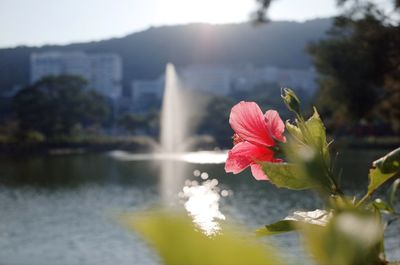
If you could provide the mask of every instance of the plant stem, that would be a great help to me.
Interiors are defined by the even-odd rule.
[[[364,195],[359,201],[356,205],[356,207],[358,207],[362,205],[367,200],[371,197],[372,193],[368,193]]]

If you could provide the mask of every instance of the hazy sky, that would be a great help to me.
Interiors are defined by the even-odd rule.
[[[118,37],[153,26],[172,24],[180,24],[193,22],[226,23],[247,21],[251,12],[255,10],[255,0],[0,0],[0,47],[9,47],[19,45],[63,44],[72,42],[105,39],[112,37]],[[275,0],[269,11],[270,17],[275,20],[295,20],[302,21],[318,17],[326,17],[334,15],[337,11],[334,4],[334,0]]]

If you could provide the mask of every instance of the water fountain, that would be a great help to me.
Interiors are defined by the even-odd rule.
[[[181,158],[177,160],[166,159],[161,161],[161,167],[160,190],[162,198],[164,204],[168,205],[175,204],[178,193],[181,199],[186,200],[184,207],[192,217],[194,222],[208,235],[216,233],[219,229],[219,224],[216,220],[226,219],[225,217],[219,210],[219,195],[215,188],[218,183],[216,179],[205,181],[199,185],[197,181],[190,181],[186,163],[182,161],[191,156],[186,152],[188,147],[187,143],[189,134],[188,129],[188,122],[190,113],[187,102],[186,94],[174,68],[173,64],[168,64],[166,68],[164,97],[163,98],[161,117],[161,129],[160,133],[161,153],[171,156],[177,155]],[[208,174],[204,172],[201,175],[204,180],[208,178]],[[194,110],[192,103],[191,110]]]
[[[208,179],[208,175],[206,172],[195,174],[195,177],[202,177],[198,180],[191,180],[193,173],[190,169],[190,164],[204,164],[223,163],[226,158],[226,153],[209,151],[192,152],[188,152],[193,142],[193,137],[189,129],[189,125],[193,125],[194,118],[199,112],[204,111],[206,101],[201,102],[194,92],[193,94],[185,88],[179,79],[175,67],[171,64],[167,64],[165,75],[165,85],[161,113],[160,136],[160,143],[154,152],[149,154],[130,154],[126,152],[118,151],[113,152],[112,156],[120,160],[152,160],[160,166],[159,190],[162,202],[166,206],[177,205],[179,198],[187,201],[184,206],[194,220],[208,235],[218,230],[218,225],[214,220],[225,218],[218,209],[219,201],[219,196],[217,190],[218,181],[215,179]]]
[[[183,91],[174,66],[170,62],[166,67],[164,96],[162,104],[161,117],[161,127],[160,134],[161,152],[170,154],[177,153],[181,153],[185,151],[184,148],[185,139],[187,136],[187,126],[186,122],[187,118],[187,113],[185,107],[184,108],[185,102]]]
[[[178,76],[173,64],[168,63],[166,67],[165,76],[165,82],[164,93],[161,111],[160,132],[159,143],[154,142],[154,153],[148,153],[134,154],[123,151],[114,151],[110,153],[113,158],[126,161],[133,160],[170,160],[183,161],[188,163],[203,164],[223,163],[226,159],[226,152],[203,151],[189,152],[190,148],[198,142],[199,137],[191,135],[190,126],[194,126],[195,122],[198,121],[199,116],[198,114],[204,110],[207,104],[207,99],[199,97],[194,93],[184,87]]]
[[[179,80],[174,66],[170,63],[166,66],[164,95],[162,104],[160,133],[161,153],[168,156],[172,156],[183,153],[185,148],[184,142],[187,135],[186,114],[184,106],[185,102],[181,84]],[[160,189],[162,198],[164,203],[169,204],[174,203],[176,194],[182,189],[184,178],[184,163],[174,160],[166,159],[161,161],[161,170]]]

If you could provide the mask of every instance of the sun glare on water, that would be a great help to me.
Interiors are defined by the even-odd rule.
[[[117,150],[115,151],[109,152],[109,156],[115,159],[123,161],[130,161],[153,160],[168,160],[183,161],[188,163],[199,164],[221,164],[225,162],[227,157],[227,151],[221,151],[218,152],[214,151],[200,151],[196,152],[176,153],[145,153],[139,154],[131,153],[124,151]]]
[[[179,194],[179,196],[184,202],[184,206],[189,215],[192,217],[193,221],[206,235],[211,236],[217,234],[221,228],[218,221],[225,220],[225,217],[220,210],[219,206],[221,197],[229,196],[230,192],[226,190],[221,190],[218,186],[218,179],[208,179],[209,175],[205,172],[201,172],[195,169],[194,175],[202,179],[200,182],[187,180],[182,190]]]

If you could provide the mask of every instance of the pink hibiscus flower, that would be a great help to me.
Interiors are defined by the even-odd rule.
[[[250,165],[252,174],[257,180],[269,180],[263,171],[261,167],[257,162],[281,162],[281,160],[274,158],[274,151],[270,148],[275,146],[276,141],[286,142],[286,140],[283,134],[285,126],[277,111],[273,110],[268,110],[264,115],[258,105],[254,102],[246,102],[242,101],[236,105],[231,110],[229,122],[235,133],[233,137],[234,142],[234,146],[229,152],[225,167],[225,172],[238,174]]]

